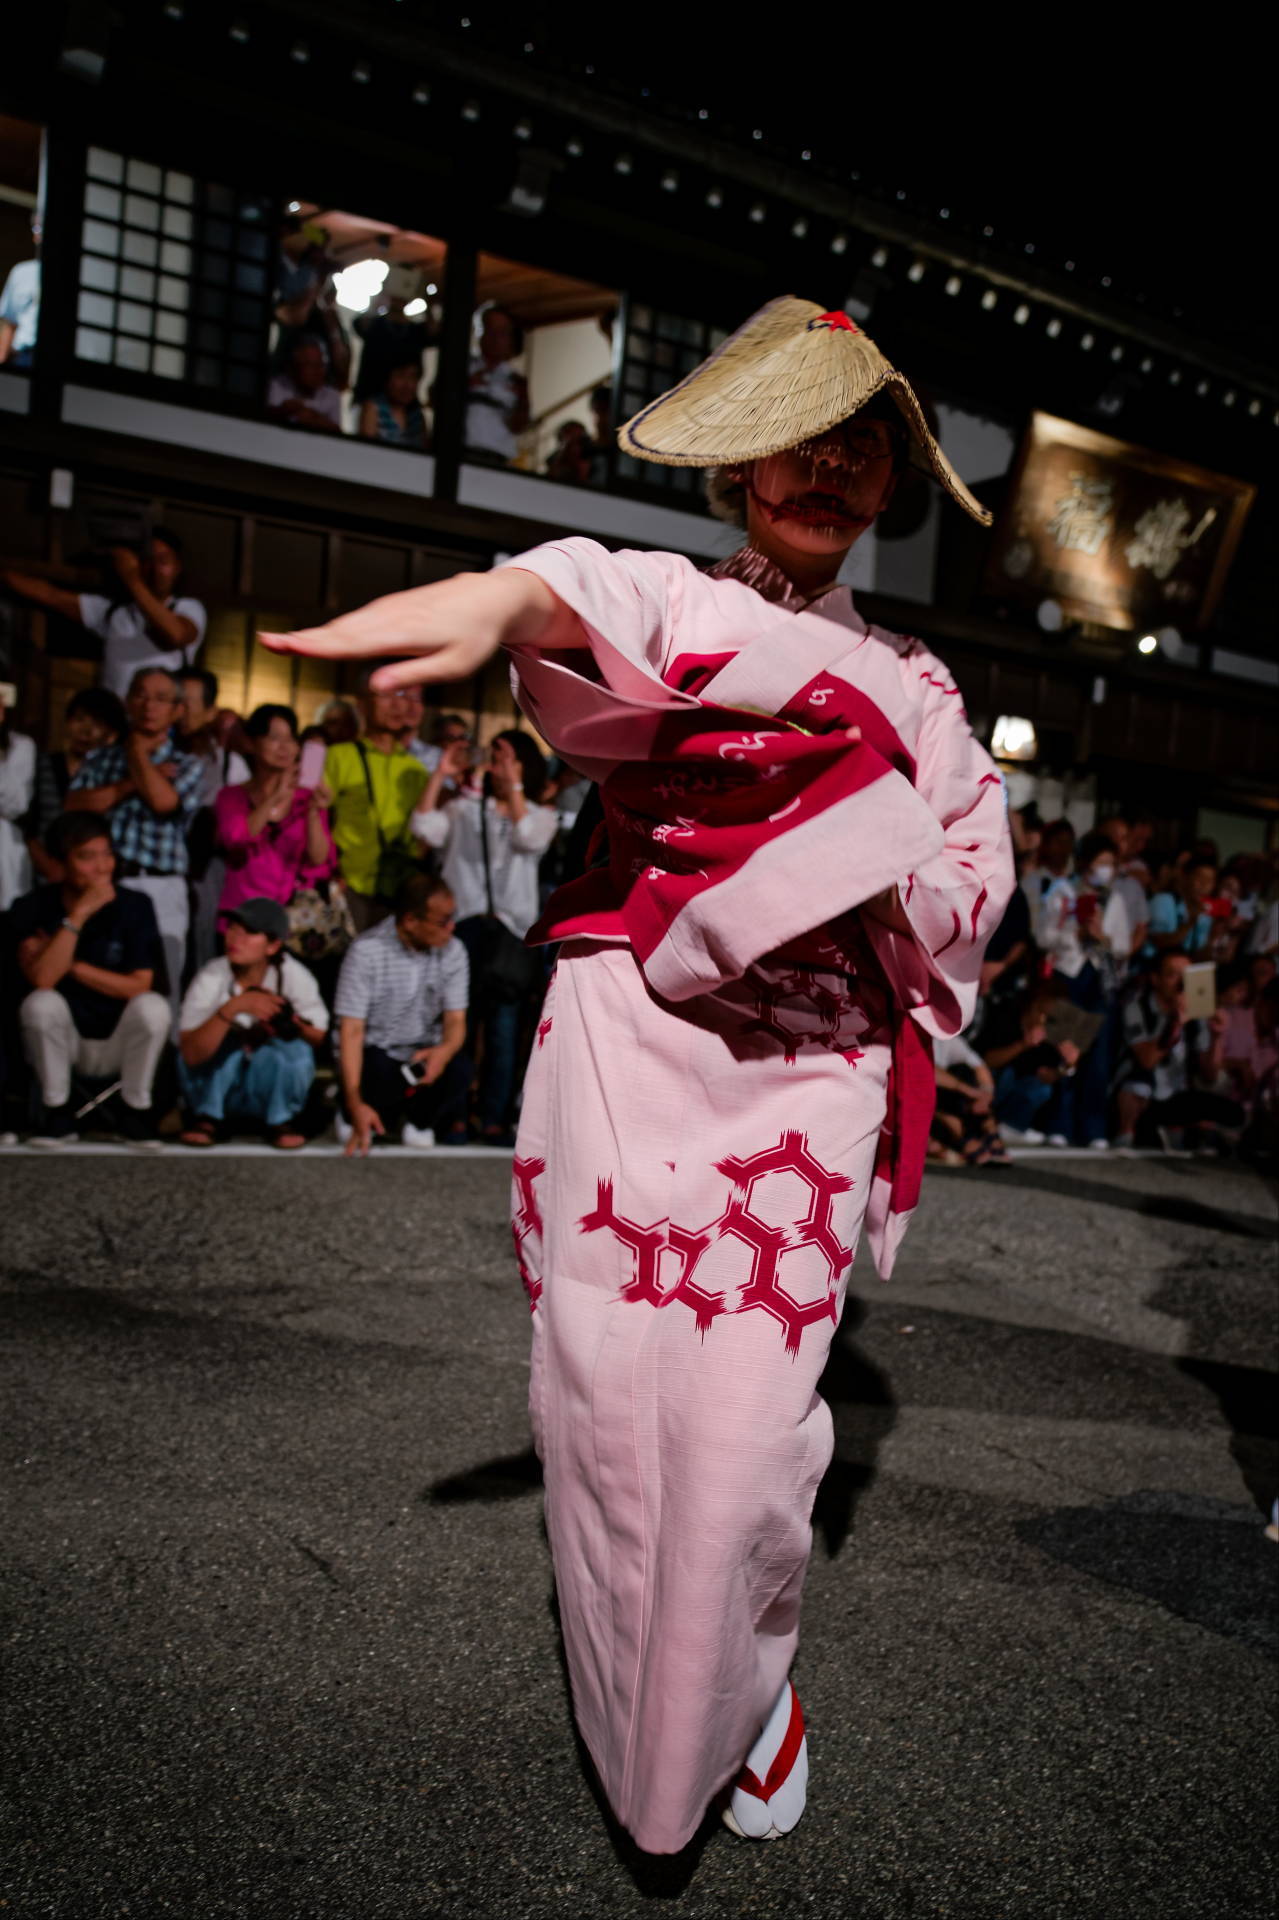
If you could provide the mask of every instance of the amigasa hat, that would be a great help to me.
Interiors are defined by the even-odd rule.
[[[799,445],[828,431],[886,390],[903,416],[912,444],[912,463],[932,473],[954,500],[982,525],[990,525],[993,516],[969,491],[939,447],[911,385],[844,311],[825,312],[815,303],[784,295],[762,307],[684,380],[636,414],[618,432],[619,447],[634,457],[662,464],[712,468],[760,459]]]

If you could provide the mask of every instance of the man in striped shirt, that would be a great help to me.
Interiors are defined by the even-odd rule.
[[[414,873],[402,887],[394,915],[358,937],[344,958],[335,998],[342,1107],[336,1130],[347,1154],[367,1154],[373,1139],[402,1124],[402,1143],[415,1149],[432,1147],[439,1130],[447,1141],[466,1138],[466,1109],[472,1069],[465,1047],[469,981],[468,954],[454,934],[455,905],[451,891],[441,879]]]

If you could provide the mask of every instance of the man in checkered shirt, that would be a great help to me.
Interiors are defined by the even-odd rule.
[[[472,1068],[465,1050],[470,967],[465,946],[454,936],[455,898],[443,880],[418,873],[402,885],[393,917],[357,937],[344,958],[334,1003],[338,1026],[342,1109],[335,1128],[347,1154],[368,1154],[373,1135],[383,1135],[402,1122],[402,1143],[415,1148],[433,1147],[438,1127],[446,1145],[466,1140],[466,1108]]]
[[[147,894],[155,909],[164,955],[168,994],[177,1025],[189,918],[187,833],[199,802],[204,770],[201,760],[177,747],[172,735],[183,705],[179,681],[164,668],[141,668],[132,680],[126,702],[129,730],[123,741],[91,752],[72,781],[66,799],[67,810],[106,814],[117,859],[117,883]]]

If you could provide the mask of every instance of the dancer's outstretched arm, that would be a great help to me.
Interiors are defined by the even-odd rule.
[[[374,658],[382,656],[414,656],[377,670],[370,684],[380,691],[422,683],[464,679],[478,670],[503,645],[531,645],[546,649],[585,648],[586,638],[577,616],[538,576],[518,568],[503,568],[487,574],[461,574],[444,581],[380,598],[319,628],[287,634],[260,633],[258,638],[273,651],[331,658]]]

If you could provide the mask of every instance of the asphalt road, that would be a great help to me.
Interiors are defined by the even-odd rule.
[[[0,1902],[6,1916],[215,1916],[616,1920],[658,1908],[680,1916],[1157,1920],[1274,1914],[1275,1547],[1264,1541],[1261,1506],[1275,1495],[1275,1197],[1253,1176],[1188,1162],[1026,1164],[1005,1175],[932,1174],[895,1281],[882,1289],[862,1264],[826,1379],[839,1442],[821,1497],[797,1681],[809,1721],[813,1777],[806,1820],[785,1843],[748,1846],[709,1823],[685,1857],[646,1861],[608,1826],[571,1736],[526,1419],[527,1312],[507,1248],[504,1166],[491,1161],[0,1158],[4,1227],[4,1797]]]

